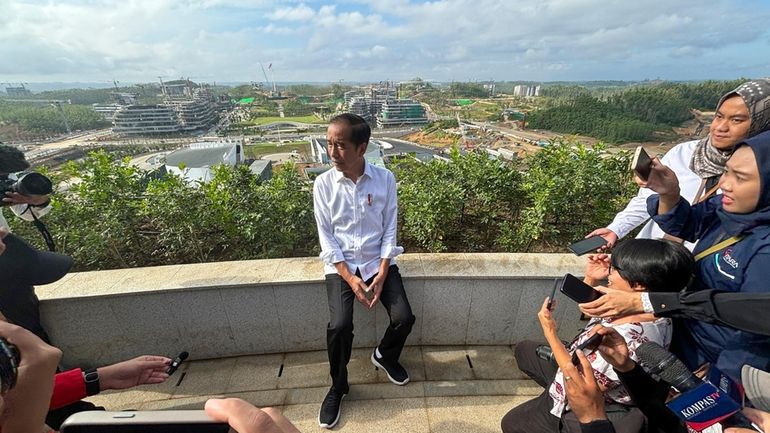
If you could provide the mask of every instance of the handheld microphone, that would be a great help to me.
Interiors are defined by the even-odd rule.
[[[662,380],[675,388],[682,393],[688,392],[704,382],[699,379],[673,354],[659,345],[653,342],[647,342],[640,345],[636,350],[637,355],[643,364],[648,368],[651,373],[659,376]]]
[[[166,372],[168,375],[172,375],[178,368],[181,364],[182,362],[188,358],[189,354],[187,351],[183,351],[172,361],[171,365],[167,368]]]
[[[661,380],[677,389],[682,394],[667,405],[678,416],[686,422],[701,427],[706,427],[720,421],[725,421],[729,424],[750,427],[761,433],[761,429],[740,412],[741,406],[739,400],[730,395],[729,390],[720,389],[724,383],[731,382],[727,376],[720,376],[717,381],[706,382],[695,376],[676,356],[656,343],[652,342],[647,342],[642,344],[636,349],[636,353],[642,363],[648,368],[650,372],[659,376]],[[705,383],[714,393],[706,388]]]

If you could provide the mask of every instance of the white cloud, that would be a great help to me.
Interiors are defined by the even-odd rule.
[[[298,21],[309,21],[315,17],[315,11],[304,4],[298,5],[300,6],[284,8],[280,8],[269,14],[268,13],[268,18],[275,20]]]
[[[697,78],[691,74],[751,75],[768,75],[760,58],[770,58],[769,32],[759,24],[770,19],[770,5],[756,0],[712,0],[706,8],[701,0],[649,0],[645,2],[607,2],[603,0],[437,0],[340,0],[337,4],[326,0],[131,0],[61,0],[41,4],[28,0],[0,0],[0,80],[44,81],[49,80],[153,80],[157,76],[208,76],[221,81],[259,79],[258,62],[273,63],[277,80],[375,80],[423,75],[443,79],[471,77],[479,73],[499,79],[534,79],[639,78],[660,76],[666,78]],[[723,63],[735,65],[734,74]]]

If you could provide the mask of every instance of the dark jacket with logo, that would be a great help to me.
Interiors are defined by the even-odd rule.
[[[697,254],[732,236],[742,236],[741,240],[705,257],[698,262],[694,282],[689,290],[702,290],[713,289],[729,292],[756,293],[770,293],[770,134],[764,133],[747,140],[744,144],[750,146],[755,154],[760,175],[760,196],[757,210],[748,214],[733,214],[723,211],[720,195],[692,207],[684,198],[667,214],[657,215],[659,198],[656,194],[648,199],[648,209],[653,218],[665,232],[690,241],[699,240],[693,252]],[[692,370],[705,362],[715,363],[718,368],[735,379],[740,380],[741,365],[748,364],[763,370],[770,368],[770,337],[760,335],[717,324],[689,319],[684,319],[675,324],[672,349]],[[767,317],[754,317],[758,321],[767,320]]]

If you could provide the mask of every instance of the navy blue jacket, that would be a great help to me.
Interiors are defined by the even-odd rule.
[[[761,189],[758,210],[748,214],[731,214],[722,210],[721,194],[692,207],[684,198],[670,211],[661,215],[657,214],[659,195],[648,197],[648,209],[654,220],[667,233],[689,241],[699,241],[693,251],[696,255],[730,236],[739,235],[744,237],[739,241],[698,261],[693,284],[689,290],[702,290],[713,289],[730,292],[759,293],[770,293],[770,134],[763,133],[744,142],[754,151],[760,174]],[[717,324],[688,319],[675,323],[672,349],[692,370],[705,362],[710,362],[735,379],[740,380],[741,365],[748,364],[765,371],[770,369],[770,337],[760,335]],[[758,321],[768,320],[767,316],[752,318]]]

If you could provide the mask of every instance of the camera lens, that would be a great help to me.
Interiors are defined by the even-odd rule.
[[[52,183],[49,178],[39,173],[31,172],[20,176],[14,187],[15,192],[25,195],[46,195],[52,193]]]
[[[555,359],[551,347],[546,345],[541,345],[536,348],[535,352],[539,358],[551,363],[555,363]]]
[[[13,388],[17,382],[18,369],[20,362],[20,354],[18,348],[0,336],[0,395],[3,395]]]

